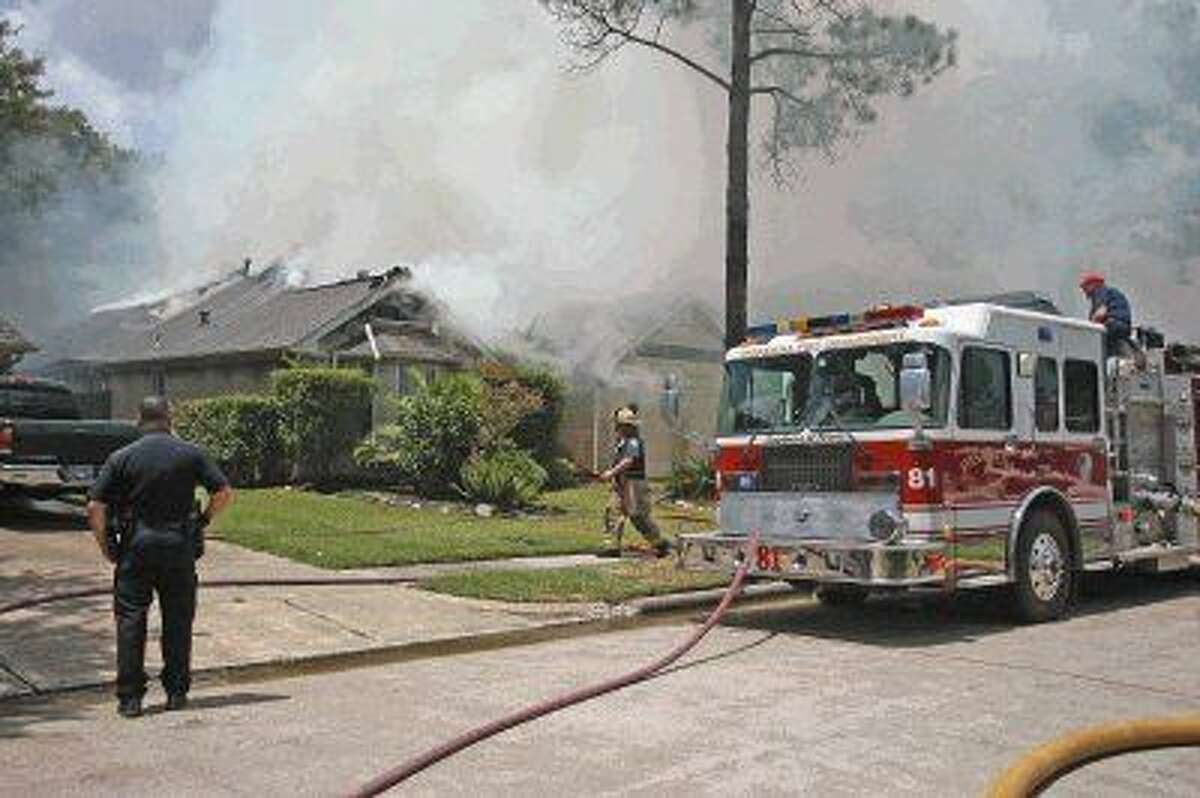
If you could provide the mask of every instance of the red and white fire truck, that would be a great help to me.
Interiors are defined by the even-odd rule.
[[[1192,347],[1166,346],[1153,331],[1139,331],[1139,342],[1106,359],[1103,326],[996,299],[928,307],[878,307],[861,314],[797,319],[750,329],[747,342],[727,352],[715,466],[720,493],[719,532],[682,536],[680,556],[685,568],[732,570],[748,555],[752,575],[814,584],[825,603],[857,603],[873,590],[931,587],[946,589],[1011,582],[1019,616],[1034,621],[1056,618],[1066,610],[1082,570],[1134,565],[1159,570],[1190,567],[1198,550],[1197,474],[1200,359]],[[757,550],[746,551],[749,534],[759,533]]]

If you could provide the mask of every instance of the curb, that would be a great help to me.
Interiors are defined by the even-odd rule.
[[[341,651],[296,658],[283,658],[193,670],[193,684],[197,686],[264,681],[488,651],[632,629],[654,622],[662,616],[716,604],[724,595],[725,587],[706,590],[649,597],[606,607],[606,614],[595,617],[582,617],[523,628]],[[88,682],[15,693],[0,698],[0,705],[51,700],[73,696],[80,698],[108,699],[115,684],[111,681]],[[781,596],[798,597],[797,592],[786,581],[746,586],[734,606],[764,603]]]
[[[725,593],[725,587],[706,590],[662,595],[633,600],[626,605],[617,605],[629,607],[633,614],[655,614],[697,608],[718,602]],[[770,583],[750,585],[743,588],[734,606],[741,606],[748,600],[755,601],[782,596],[800,597],[801,594],[787,582],[770,582]]]

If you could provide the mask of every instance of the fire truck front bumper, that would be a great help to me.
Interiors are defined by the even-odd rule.
[[[880,587],[908,587],[942,585],[946,582],[947,551],[945,543],[907,540],[890,543],[859,541],[782,538],[760,540],[755,550],[750,552],[746,536],[709,533],[684,535],[680,537],[679,558],[681,566],[687,570],[704,570],[731,573],[749,556],[751,576],[802,582],[825,583],[849,583]]]

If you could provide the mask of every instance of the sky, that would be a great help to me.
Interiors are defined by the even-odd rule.
[[[163,290],[230,270],[248,255],[260,262],[282,259],[306,279],[317,280],[396,263],[416,264],[419,279],[491,338],[594,298],[696,296],[720,311],[723,264],[723,97],[693,75],[650,52],[626,49],[600,68],[580,75],[537,3],[509,0],[319,2],[315,0],[0,0],[0,8],[23,24],[22,42],[47,58],[49,81],[62,101],[82,108],[118,141],[153,155],[161,165],[146,188],[154,197],[155,268],[136,272],[115,265],[94,301]],[[883,102],[881,118],[832,162],[806,156],[795,184],[782,190],[760,174],[751,189],[751,319],[861,307],[874,302],[1028,287],[1052,295],[1068,313],[1084,311],[1074,280],[1080,269],[1099,269],[1130,294],[1138,317],[1178,335],[1199,337],[1197,270],[1200,263],[1200,139],[1200,29],[1194,0],[896,0],[883,7],[911,11],[959,32],[960,66],[910,99]],[[674,41],[716,65],[704,32],[685,28]]]

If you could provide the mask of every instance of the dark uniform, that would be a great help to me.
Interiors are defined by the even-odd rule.
[[[1102,307],[1107,310],[1104,318],[1106,353],[1118,354],[1122,343],[1129,340],[1132,332],[1132,313],[1129,301],[1121,291],[1108,285],[1101,285],[1090,294],[1091,312],[1093,316]]]
[[[90,491],[89,498],[107,505],[111,514],[127,517],[114,576],[114,611],[117,627],[117,694],[120,699],[139,698],[145,694],[147,678],[144,667],[147,610],[157,591],[162,619],[161,645],[164,667],[160,679],[168,695],[186,695],[190,687],[190,658],[197,583],[195,567],[199,529],[192,515],[196,485],[203,485],[211,494],[229,485],[225,475],[200,449],[165,432],[153,432],[111,455]]]

